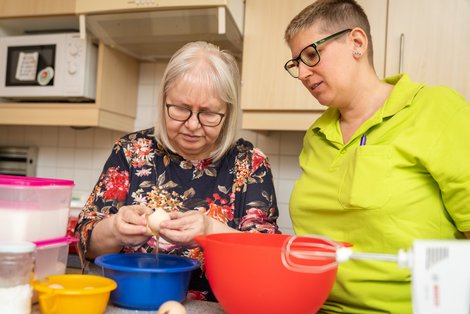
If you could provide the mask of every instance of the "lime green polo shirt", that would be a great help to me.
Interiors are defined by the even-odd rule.
[[[352,243],[354,251],[389,253],[396,254],[400,248],[407,249],[412,245],[414,239],[444,239],[463,238],[462,231],[470,231],[470,107],[463,97],[447,87],[430,87],[411,82],[406,74],[384,80],[395,86],[384,105],[356,131],[348,143],[343,143],[339,123],[339,111],[331,107],[310,127],[304,138],[304,145],[299,159],[303,174],[295,183],[290,202],[290,213],[295,231],[297,235],[315,234],[324,235],[333,239]],[[401,269],[393,262],[369,261],[347,261],[339,266],[337,281],[321,313],[411,313],[411,276],[409,269]],[[363,134],[366,138],[366,145],[359,145]]]

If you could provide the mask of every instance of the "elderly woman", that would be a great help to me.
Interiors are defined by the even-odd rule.
[[[320,234],[339,241],[351,242],[355,251],[387,253],[396,254],[400,248],[409,248],[415,239],[454,239],[470,237],[470,151],[467,147],[470,142],[470,106],[460,95],[447,87],[431,87],[410,81],[409,75],[400,75],[380,80],[373,69],[372,44],[369,22],[362,8],[353,0],[318,0],[299,13],[288,25],[284,35],[293,56],[284,66],[290,75],[298,79],[327,110],[307,131],[300,159],[302,174],[294,187],[290,203],[290,212],[296,234]],[[372,261],[350,261],[340,265],[336,283],[321,313],[412,313],[409,270],[399,268],[395,263]]]
[[[119,252],[152,252],[158,247],[159,252],[184,256],[202,260],[202,252],[193,240],[195,236],[226,232],[248,232],[279,233],[276,222],[278,213],[272,175],[266,156],[246,140],[236,138],[239,115],[239,73],[236,62],[232,56],[211,44],[203,42],[194,42],[186,45],[174,54],[167,66],[162,81],[155,127],[126,135],[117,141],[97,183],[80,215],[76,230],[79,235],[82,254],[90,259],[103,254]],[[204,273],[194,271],[189,290],[190,297],[194,299],[215,300]],[[170,214],[171,219],[160,223],[159,242],[147,226],[146,216],[152,213],[157,208],[162,208]]]

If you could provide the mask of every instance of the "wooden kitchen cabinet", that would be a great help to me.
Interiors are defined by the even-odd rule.
[[[449,86],[455,89],[470,102],[470,63],[467,54],[470,48],[470,0],[454,0],[445,2],[438,0],[389,0],[387,45],[386,76],[394,75],[400,72],[408,73],[413,81],[423,82],[427,84]]]
[[[55,126],[93,127],[98,127],[128,132],[133,131],[136,113],[139,64],[137,60],[105,45],[100,42],[98,52],[96,98],[94,103],[52,102],[14,102],[0,98],[0,125],[32,125]],[[66,29],[78,29],[78,18],[75,14],[75,0],[0,0],[0,35],[22,35],[26,30],[46,29],[50,31]]]
[[[0,124],[17,125],[43,125],[89,127],[99,127],[128,132],[133,131],[136,112],[137,92],[139,69],[139,62],[133,58],[128,56],[101,43],[98,49],[98,61],[96,95],[96,103],[41,103],[20,102],[10,103],[0,103]]]
[[[242,71],[242,86],[241,101],[243,113],[243,128],[258,130],[306,130],[323,111],[324,107],[317,102],[299,80],[292,78],[283,68],[286,61],[292,57],[289,49],[284,40],[284,31],[290,21],[295,15],[312,2],[312,0],[297,0],[293,1],[277,0],[246,0],[245,7],[245,20],[244,43]],[[387,0],[360,0],[359,2],[369,16],[374,44],[374,61],[376,69],[379,75],[383,77],[384,67],[385,43]]]
[[[68,15],[75,15],[75,5],[76,0],[0,0],[0,16],[3,18],[29,17],[38,16]]]

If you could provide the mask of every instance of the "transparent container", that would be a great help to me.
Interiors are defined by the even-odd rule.
[[[48,276],[64,274],[67,267],[69,248],[69,244],[78,242],[78,239],[71,237],[63,237],[42,241],[35,241],[36,247],[35,259],[34,274],[36,280],[42,280]]]
[[[33,293],[31,285],[33,275],[35,244],[30,242],[23,241],[19,242],[9,241],[0,241],[0,313],[31,314],[31,300]]]
[[[19,241],[28,241],[33,242],[62,237],[66,236],[72,192],[74,184],[72,180],[65,180],[45,178],[13,176],[7,175],[0,175],[0,218],[0,240]]]

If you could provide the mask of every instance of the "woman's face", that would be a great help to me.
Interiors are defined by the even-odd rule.
[[[226,114],[227,106],[217,97],[203,84],[186,82],[188,81],[181,79],[168,91],[166,98],[166,104],[176,105],[190,109],[193,113],[189,119],[185,122],[174,120],[168,116],[168,112],[165,107],[165,119],[167,127],[167,132],[169,140],[176,152],[188,160],[199,160],[208,158],[211,152],[215,150],[217,141],[226,117],[224,117],[218,126],[210,127],[201,125],[197,117],[197,112],[201,112],[205,111]]]
[[[312,68],[301,62],[299,64],[299,78],[312,95],[323,105],[333,107],[341,106],[348,97],[347,92],[351,82],[352,76],[352,59],[351,49],[348,49],[349,41],[346,39],[349,34],[348,32],[343,35],[335,39],[330,40],[318,46],[318,50],[320,55],[320,62]],[[305,30],[301,31],[290,40],[289,45],[294,59],[307,46],[332,34],[318,32],[319,27],[315,24]]]

